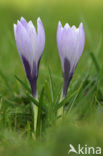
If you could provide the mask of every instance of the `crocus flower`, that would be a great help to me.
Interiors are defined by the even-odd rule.
[[[43,25],[39,17],[37,20],[37,32],[36,30],[32,22],[33,21],[29,21],[27,24],[27,22],[23,17],[16,23],[18,24],[14,24],[14,31],[16,43],[18,51],[24,66],[26,74],[31,86],[32,92],[34,97],[36,97],[36,88],[38,73],[39,65],[42,54],[44,49],[45,43],[45,34]]]
[[[65,97],[67,93],[68,87],[72,78],[74,72],[78,62],[83,51],[85,42],[85,35],[83,26],[82,22],[79,26],[79,28],[77,28],[74,26],[70,27],[69,24],[65,24],[65,25],[63,28],[61,22],[59,22],[57,32],[57,45],[61,62],[63,73],[64,79],[63,96],[64,97]]]

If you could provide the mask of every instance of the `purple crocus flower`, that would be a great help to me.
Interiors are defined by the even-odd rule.
[[[28,80],[29,80],[32,90],[33,96],[36,97],[36,88],[38,73],[39,65],[42,54],[44,49],[45,43],[45,34],[43,25],[39,17],[37,20],[37,33],[32,21],[27,22],[22,16],[20,20],[20,21],[17,22],[17,26],[15,23],[14,26],[14,31],[16,43],[18,51],[24,66]]]
[[[79,26],[79,28],[77,28],[74,26],[70,27],[69,24],[65,24],[65,25],[63,28],[61,22],[59,22],[57,32],[57,45],[61,62],[63,73],[64,79],[63,96],[64,97],[66,96],[69,84],[71,80],[77,64],[83,51],[85,42],[85,34],[82,22]]]

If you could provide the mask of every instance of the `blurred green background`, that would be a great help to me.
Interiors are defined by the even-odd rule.
[[[92,146],[100,146],[103,148],[103,100],[102,96],[103,90],[103,82],[102,78],[103,72],[103,46],[102,42],[103,30],[103,0],[54,0],[50,1],[46,0],[0,0],[0,156],[10,156],[15,155],[19,156],[28,155],[32,156],[36,155],[39,156],[43,155],[52,156],[64,156],[68,155],[69,145],[71,142],[76,148],[78,144]],[[56,32],[59,19],[63,25],[68,22],[71,26],[74,25],[78,26],[82,21],[84,23],[85,33],[86,39],[85,48],[82,56],[78,65],[72,81],[68,92],[71,96],[79,87],[83,79],[83,86],[80,95],[73,96],[69,103],[75,105],[75,108],[71,112],[66,114],[63,119],[60,123],[52,124],[52,127],[48,126],[42,135],[42,138],[39,140],[34,140],[31,133],[31,115],[29,118],[24,115],[28,110],[28,106],[24,107],[22,106],[23,100],[23,96],[25,95],[25,91],[15,78],[15,75],[19,76],[25,83],[28,83],[25,74],[24,69],[21,62],[18,54],[14,37],[13,24],[17,22],[21,17],[22,15],[27,21],[32,20],[36,27],[36,19],[40,17],[44,25],[46,37],[46,42],[44,51],[42,59],[40,65],[38,83],[38,94],[40,94],[41,89],[44,83],[46,83],[49,79],[49,74],[48,67],[52,74],[54,84],[55,92],[55,97],[58,93],[58,88],[62,85],[63,81],[62,76],[62,71],[58,54],[57,46],[56,41]],[[97,62],[101,69],[100,71],[96,68],[96,64],[92,57],[91,58],[90,52],[92,52],[95,57]],[[11,114],[15,113],[16,110],[23,115],[19,118],[15,115],[11,118]],[[45,99],[49,99],[49,91],[48,87],[46,92]],[[89,85],[87,89],[84,88]],[[87,79],[84,78],[88,75]],[[17,103],[14,105],[12,104]]]

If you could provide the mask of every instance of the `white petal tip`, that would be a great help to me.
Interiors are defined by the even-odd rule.
[[[33,31],[36,32],[35,26],[34,26],[32,21],[31,20],[28,22],[28,26],[31,28],[32,28]]]
[[[17,25],[15,24],[13,24],[13,26],[15,29]]]
[[[69,24],[67,22],[64,27],[66,29],[70,28]]]
[[[61,21],[59,21],[58,24],[59,27],[62,27]]]
[[[24,17],[21,17],[20,20],[21,22],[21,20],[25,20]]]
[[[16,29],[17,25],[15,23],[13,26],[15,31],[16,31]]]
[[[31,20],[28,22],[28,24],[32,24],[33,26],[33,24]]]
[[[20,24],[21,24],[19,20],[17,20],[17,25]]]
[[[13,25],[14,29],[14,33],[16,37],[16,31],[17,25],[15,24]]]
[[[41,23],[41,20],[39,16],[37,19],[37,24],[38,22]]]
[[[78,28],[83,27],[83,23],[81,22],[79,26],[80,27]]]
[[[77,29],[75,25],[74,24],[71,28],[73,28],[71,29],[75,31]]]
[[[58,24],[61,25],[61,21],[59,21]]]

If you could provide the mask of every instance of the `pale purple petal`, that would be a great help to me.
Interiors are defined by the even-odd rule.
[[[82,53],[84,48],[85,40],[85,34],[83,24],[82,22],[79,27],[79,31],[80,41],[80,51],[79,49],[80,53],[80,57]]]
[[[59,53],[62,66],[63,73],[64,79],[64,87],[63,92],[64,96],[66,95],[69,84],[72,77],[77,64],[83,51],[85,42],[85,35],[83,26],[82,22],[79,27],[80,28],[76,28],[75,26],[70,27],[68,23],[66,24],[65,24],[64,28],[62,27],[61,22],[59,22],[57,32],[57,45]]]
[[[20,21],[22,25],[26,28],[27,28],[28,23],[27,22],[22,16],[20,20]]]
[[[20,22],[18,22],[17,25],[16,30],[16,34],[15,38],[18,50],[18,51],[21,57],[22,55],[26,57],[24,58],[27,58],[28,61],[31,62],[33,61],[31,61],[32,55],[32,50],[29,36],[26,30]],[[30,64],[31,66],[33,65],[31,64]]]
[[[14,24],[14,32],[17,48],[22,61],[26,72],[27,77],[30,83],[34,97],[36,96],[36,87],[38,74],[39,66],[40,61],[42,53],[44,49],[45,41],[45,36],[44,29],[42,23],[40,19],[39,18],[37,24],[38,22],[37,30],[38,28],[38,33],[37,33],[35,28],[32,22],[33,21],[29,21],[27,24],[27,22],[23,17],[17,23],[17,24],[18,25]]]
[[[37,63],[36,64],[37,66],[38,62],[39,58],[40,58],[38,52],[38,46],[37,33],[35,27],[34,27],[32,22],[30,21],[28,24],[28,28],[27,29],[30,40],[31,43],[32,53],[33,62]]]
[[[73,67],[75,68],[80,58],[84,48],[85,40],[85,34],[83,26],[83,24],[81,23],[78,29],[77,36],[77,42],[76,46],[77,44],[75,52],[76,54],[74,58],[74,62]]]
[[[38,55],[40,58],[44,49],[45,43],[45,33],[43,25],[40,18],[38,18],[37,21],[37,28],[38,42]]]
[[[35,38],[37,34],[36,31],[36,30],[32,22],[33,21],[29,21],[27,26],[27,30],[30,36],[32,32]]]
[[[62,30],[63,30],[61,22],[59,20],[57,31],[57,46],[59,51],[59,55],[61,59],[62,62],[63,53],[62,52]]]

